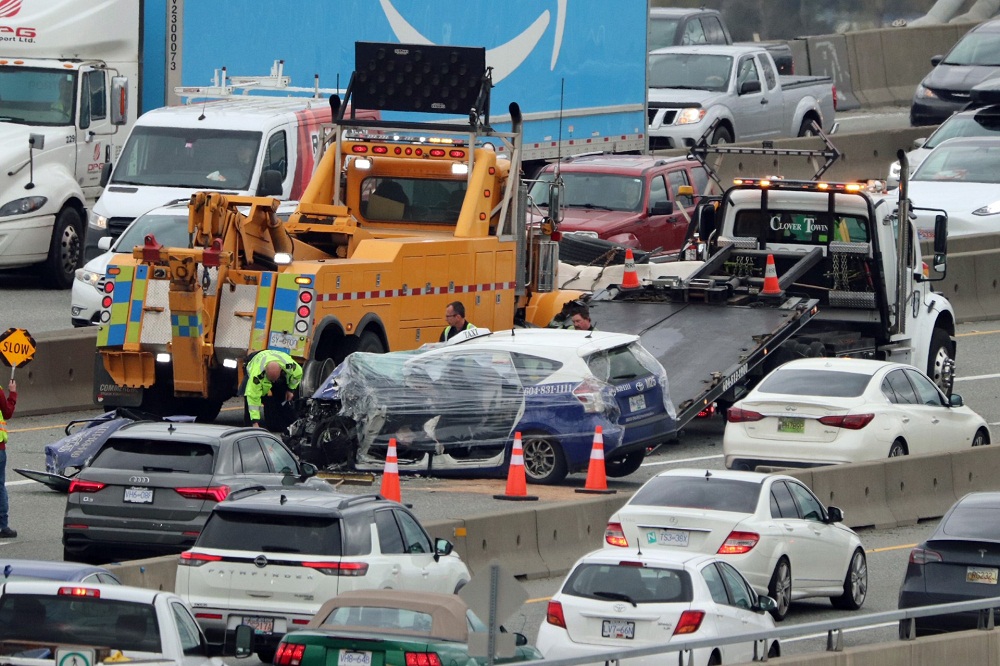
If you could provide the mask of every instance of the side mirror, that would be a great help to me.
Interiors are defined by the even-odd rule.
[[[964,406],[964,400],[960,394],[952,393],[949,398],[949,403],[951,407],[960,407]]]
[[[280,196],[282,193],[282,177],[280,172],[276,170],[268,170],[262,171],[257,191],[257,196]]]
[[[104,236],[99,239],[97,244],[99,249],[103,251],[108,251],[111,247],[113,240],[111,236]]]
[[[102,166],[101,174],[100,179],[100,186],[105,187],[109,181],[113,168],[113,162],[105,162]]]
[[[653,204],[650,209],[649,215],[671,215],[674,211],[674,204],[670,201],[661,201]]]
[[[128,78],[123,76],[113,76],[111,90],[112,95],[110,107],[111,107],[111,124],[118,126],[125,125],[128,121]]]
[[[946,215],[935,215],[935,233],[934,244],[935,264],[938,264],[938,255],[941,255],[941,262],[944,262],[947,254],[948,238],[948,219]]]
[[[923,146],[928,138],[924,137],[921,137],[913,140],[913,149],[917,149]]]
[[[235,645],[235,649],[234,656],[238,658],[248,657],[254,653],[254,646],[255,638],[253,628],[245,624],[241,624],[236,628]]]
[[[527,636],[518,632],[514,632],[515,640],[515,646],[524,646],[528,644],[528,640]]]
[[[561,205],[561,201],[564,195],[564,185],[560,178],[549,184],[548,210],[550,219],[557,224],[563,221],[563,211]]]
[[[937,66],[943,61],[944,57],[943,55],[935,55],[931,57],[930,61],[933,67]]]
[[[827,507],[827,523],[835,523],[842,522],[844,519],[843,511],[839,507],[833,506]]]
[[[301,478],[306,479],[316,476],[318,472],[318,468],[315,464],[307,462],[301,462],[300,465]]]
[[[454,548],[453,544],[445,538],[436,538],[434,546],[434,558],[437,562],[441,556],[446,556],[452,553]]]
[[[758,93],[762,90],[760,80],[754,80],[752,81],[745,81],[740,86],[739,95]]]
[[[775,600],[768,596],[759,596],[755,610],[759,612],[769,612],[774,610],[777,608],[777,604]]]

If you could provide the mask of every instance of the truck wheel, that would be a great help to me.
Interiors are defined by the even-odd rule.
[[[310,360],[305,363],[302,380],[300,384],[300,393],[301,397],[311,397],[323,384],[336,367],[337,364],[330,358],[320,360]]]
[[[522,444],[526,479],[529,483],[544,484],[557,484],[567,476],[567,465],[565,456],[560,447],[553,438],[540,434],[531,434],[524,437]]]
[[[57,215],[51,239],[48,257],[39,267],[40,276],[44,286],[50,289],[68,289],[72,287],[76,269],[82,265],[83,224],[79,213],[71,207],[66,207]]]
[[[268,648],[261,648],[257,649],[256,654],[257,658],[263,663],[268,664],[273,662],[274,657],[276,653],[276,647],[270,647]]]
[[[804,118],[800,126],[797,136],[800,137],[817,136],[816,132],[812,125],[812,118]]]
[[[213,423],[218,416],[223,406],[223,401],[217,400],[196,398],[190,410],[195,417],[197,422],[202,423]]]
[[[937,326],[933,331],[929,349],[927,375],[946,395],[950,395],[953,389],[954,373],[954,350],[948,331]]]
[[[360,336],[357,351],[373,353],[384,353],[387,351],[378,335],[370,331],[366,331]]]
[[[714,133],[710,142],[713,145],[733,143],[733,137],[729,129],[723,126],[719,126]]]
[[[619,478],[627,476],[633,473],[639,469],[645,457],[645,450],[641,449],[614,459],[605,460],[606,476],[614,478]]]

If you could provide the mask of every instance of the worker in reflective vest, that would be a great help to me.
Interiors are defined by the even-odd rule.
[[[260,427],[263,417],[265,428],[274,431],[283,430],[292,421],[288,404],[294,397],[303,375],[302,367],[287,353],[276,350],[267,349],[254,354],[246,364],[246,375],[244,392],[247,422],[255,427]]]
[[[8,514],[9,510],[9,501],[5,483],[6,457],[6,446],[8,439],[8,434],[6,420],[12,417],[15,409],[17,398],[17,391],[16,382],[11,378],[8,387],[8,395],[6,395],[0,387],[0,538],[15,538],[18,533],[9,526]]]

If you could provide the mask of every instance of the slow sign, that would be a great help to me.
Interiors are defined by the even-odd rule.
[[[0,337],[0,357],[2,357],[3,363],[9,367],[16,368],[23,366],[32,360],[36,348],[36,344],[30,333],[23,329],[9,328]]]

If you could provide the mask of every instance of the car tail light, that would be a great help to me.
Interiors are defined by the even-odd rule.
[[[405,652],[405,666],[443,666],[438,654],[434,653],[414,652]]]
[[[592,378],[588,378],[583,381],[573,390],[573,394],[582,404],[586,413],[600,413],[604,411],[605,407],[602,393],[603,385]]]
[[[624,534],[622,526],[620,523],[609,522],[606,528],[605,535],[605,541],[610,545],[620,547],[628,547],[628,541]]]
[[[944,561],[940,553],[930,550],[917,547],[911,550],[909,557],[909,563],[920,565]]]
[[[208,500],[216,502],[221,502],[227,497],[230,491],[230,487],[223,485],[218,486],[177,488],[173,490],[185,498],[194,499]]]
[[[325,575],[352,577],[360,577],[366,575],[368,568],[368,564],[363,562],[302,562],[302,566],[316,570]]]
[[[727,412],[727,422],[731,423],[752,422],[759,421],[766,417],[762,414],[757,412],[736,407],[730,407]]]
[[[716,403],[713,402],[706,407],[697,414],[696,418],[709,418],[715,415],[717,408]]]
[[[749,552],[755,546],[759,540],[759,534],[750,532],[732,531],[718,550],[718,554],[722,555],[741,554]]]
[[[179,555],[178,565],[183,566],[199,567],[207,563],[222,560],[221,556],[195,552],[191,551],[185,551]]]
[[[68,491],[71,494],[76,492],[85,493],[94,493],[103,489],[107,485],[100,482],[94,482],[75,479],[71,481]]]
[[[697,632],[702,622],[705,615],[704,611],[685,610],[681,615],[674,630],[673,635],[690,634]]]
[[[852,430],[859,430],[865,427],[873,420],[875,415],[871,413],[859,414],[835,416],[828,416],[820,418],[818,421],[824,425]]]
[[[546,622],[552,625],[566,629],[566,623],[562,606],[560,602],[556,601],[549,601],[546,614]]]
[[[306,646],[303,644],[290,644],[282,641],[277,648],[273,662],[274,666],[299,666],[302,660]]]
[[[100,590],[92,588],[78,587],[60,587],[58,590],[58,595],[69,596],[77,596],[99,598],[100,596]]]

